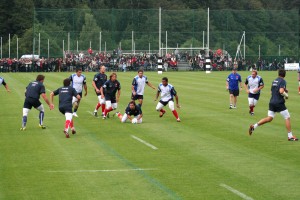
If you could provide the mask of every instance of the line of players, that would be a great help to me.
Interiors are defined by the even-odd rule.
[[[20,130],[26,130],[27,118],[29,112],[33,107],[40,111],[39,114],[39,126],[43,129],[47,128],[43,124],[45,110],[39,99],[41,95],[51,110],[54,109],[54,96],[59,96],[59,110],[66,118],[64,131],[65,137],[70,138],[69,129],[71,129],[72,134],[76,134],[73,120],[73,116],[78,117],[77,113],[84,88],[86,97],[87,93],[86,77],[82,73],[82,69],[77,69],[75,74],[72,74],[70,77],[63,80],[63,86],[50,93],[50,102],[47,97],[44,84],[45,76],[41,75],[38,75],[35,81],[28,83],[30,84],[26,87],[23,111],[22,126]],[[102,116],[104,120],[109,116],[109,112],[116,109],[121,95],[121,85],[117,78],[117,73],[112,73],[107,81],[107,76],[105,73],[105,67],[101,65],[99,72],[94,76],[92,84],[98,98],[98,102],[93,113],[97,118],[98,114],[98,109],[102,107]],[[132,82],[132,95],[131,100],[125,110],[124,116],[119,112],[115,113],[122,123],[129,119],[133,123],[142,123],[142,117],[143,115],[141,107],[142,107],[144,90],[146,84],[155,90],[155,87],[148,81],[147,77],[143,74],[143,70],[139,70],[137,76],[135,76]],[[160,101],[157,103],[156,110],[160,112],[159,116],[161,117],[167,112],[162,108],[168,104],[178,123],[180,119],[174,105],[174,96],[176,101],[176,107],[180,109],[178,94],[172,85],[168,83],[168,77],[163,77],[161,82],[158,87],[155,101],[161,96]],[[134,103],[138,99],[138,104]],[[72,110],[74,105],[74,113]]]

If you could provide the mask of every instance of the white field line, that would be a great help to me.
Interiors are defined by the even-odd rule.
[[[93,112],[89,111],[85,111],[91,114],[93,116],[94,116]],[[98,116],[95,118],[100,118]]]
[[[158,148],[151,144],[133,135],[131,135],[132,138],[142,143],[151,148],[155,150],[159,149]]]
[[[58,171],[49,170],[46,172],[53,173],[74,173],[91,172],[121,172],[138,171],[145,171],[158,170],[154,168],[145,168],[147,169],[139,168],[135,168],[133,169],[110,169],[94,170],[56,170]]]
[[[227,185],[222,183],[221,185],[220,183],[220,186],[225,188],[226,189],[239,196],[245,200],[254,200],[254,199],[237,190]]]

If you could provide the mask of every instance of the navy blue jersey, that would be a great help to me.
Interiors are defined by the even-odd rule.
[[[116,80],[113,82],[110,80],[109,80],[105,82],[103,86],[105,96],[115,97],[117,91],[121,89],[121,86],[118,80]]]
[[[5,87],[6,83],[5,81],[4,78],[0,77],[0,86],[2,83]]]
[[[26,98],[28,98],[39,99],[41,94],[43,93],[47,93],[45,91],[45,87],[42,82],[36,81],[34,81],[30,83],[29,84],[26,88],[26,92],[25,94]]]
[[[59,95],[59,107],[72,107],[72,101],[73,95],[75,98],[78,94],[74,88],[70,86],[66,87],[62,87],[57,89],[58,90],[53,91],[54,95]]]
[[[97,88],[100,89],[107,80],[107,75],[103,73],[104,74],[100,73],[98,73],[94,76],[93,81],[94,81]]]
[[[227,89],[232,90],[239,90],[239,82],[242,82],[241,76],[237,73],[235,74],[231,73],[228,77],[227,80],[229,88]]]
[[[283,78],[279,77],[272,82],[271,91],[272,95],[270,101],[271,104],[280,104],[285,103],[285,99],[284,98],[280,93],[279,91],[281,87],[282,88],[285,89],[286,87],[286,82]]]
[[[139,105],[136,105],[134,110],[131,110],[129,104],[125,110],[125,112],[126,114],[132,116],[130,115],[137,116],[143,113],[142,112],[142,111]]]

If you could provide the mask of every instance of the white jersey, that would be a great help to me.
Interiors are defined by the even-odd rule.
[[[4,79],[1,77],[0,78],[0,85],[5,83]]]
[[[169,100],[173,100],[173,97],[177,94],[174,88],[171,84],[169,84],[166,86],[164,86],[161,82],[158,87],[158,92],[160,92],[161,96],[161,101],[166,102],[171,101]]]
[[[72,74],[70,77],[71,82],[72,82],[71,86],[75,89],[77,93],[82,93],[83,87],[84,84],[85,86],[86,82],[86,77],[84,75],[80,75],[78,78],[77,74]]]
[[[148,81],[146,76],[142,76],[142,77],[141,79],[138,75],[134,77],[132,84],[134,87],[134,89],[137,95],[142,95],[144,94],[144,90],[145,86],[148,82]]]
[[[245,83],[247,85],[248,85],[249,92],[253,94],[257,94],[261,92],[259,91],[255,93],[252,91],[257,88],[258,88],[263,85],[264,85],[263,79],[258,75],[257,75],[254,79],[251,75],[247,77]]]

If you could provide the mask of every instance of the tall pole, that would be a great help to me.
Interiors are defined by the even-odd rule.
[[[259,47],[259,59],[261,57],[260,54],[260,44]]]
[[[91,49],[91,40],[90,42],[90,46],[89,46]]]
[[[161,7],[159,7],[159,56],[163,56],[160,54],[162,54],[161,49],[161,43],[162,45],[161,40]]]
[[[244,32],[244,61],[245,59],[245,30]]]
[[[202,47],[204,51],[205,44],[204,46],[205,40],[205,32],[203,30],[203,47]]]
[[[166,32],[166,56],[167,54],[167,41],[168,43],[167,31]]]
[[[50,57],[50,40],[48,38],[48,60]]]
[[[102,38],[102,33],[100,31],[99,42],[99,53],[101,53],[101,44],[102,40],[101,42]]]
[[[19,54],[18,49],[19,48],[18,45],[18,36],[17,38],[17,60],[19,58]]]
[[[78,39],[77,41],[77,53],[78,51]]]
[[[68,32],[68,52],[70,52],[70,32]]]
[[[134,31],[132,31],[132,52],[134,52]]]
[[[63,60],[64,58],[64,39],[63,41]]]
[[[10,57],[10,33],[9,35],[9,59]]]
[[[38,47],[38,55],[40,55],[40,34],[39,32],[39,36]]]
[[[151,43],[149,41],[149,57],[151,53]]]
[[[1,38],[1,60],[2,58],[2,36]]]
[[[281,46],[279,44],[279,56],[281,56]]]
[[[106,40],[105,42],[105,55],[106,53]]]

